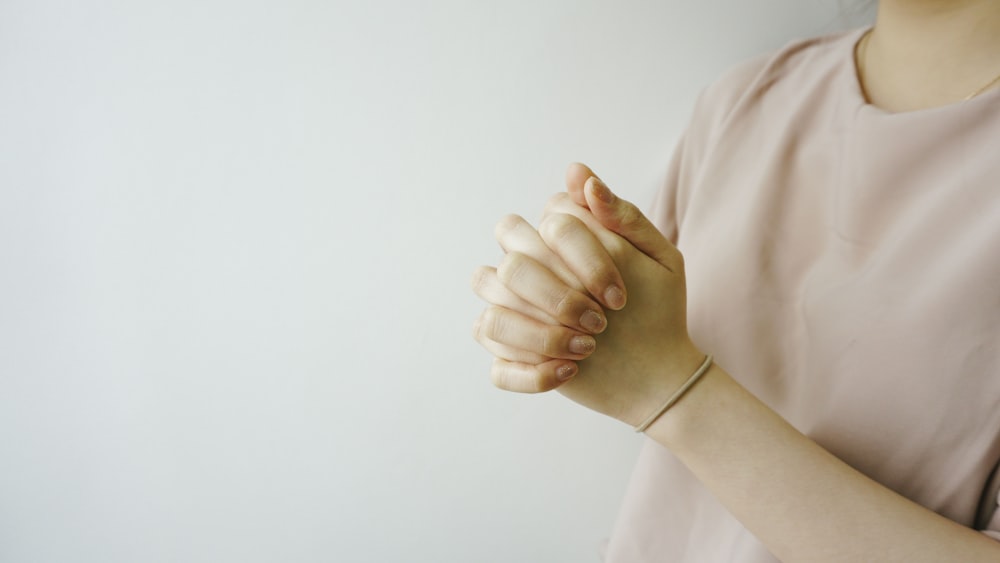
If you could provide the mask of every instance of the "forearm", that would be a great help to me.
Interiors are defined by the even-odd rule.
[[[1000,543],[951,521],[891,491],[848,466],[801,433],[739,385],[722,368],[715,366],[684,398],[646,431],[648,436],[670,449],[699,479],[761,541],[783,562],[834,562],[867,560],[919,562],[960,561],[1000,562]]]

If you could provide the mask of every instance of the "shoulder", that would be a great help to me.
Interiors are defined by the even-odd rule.
[[[762,103],[769,92],[776,88],[807,89],[812,84],[838,71],[847,63],[853,64],[853,45],[863,30],[855,29],[789,41],[781,48],[746,59],[729,68],[713,82],[701,91],[692,114],[691,129],[713,130],[719,127],[736,112]]]
[[[732,66],[700,92],[670,168],[672,175],[658,205],[668,207],[675,224],[679,224],[707,165],[723,146],[742,153],[749,143],[759,142],[768,131],[783,130],[785,125],[840,95],[845,73],[853,68],[853,44],[864,30],[858,29],[791,41],[775,50],[750,57]],[[719,161],[728,167],[731,155],[722,155]]]
[[[730,67],[699,93],[687,126],[675,151],[669,168],[667,183],[656,204],[665,210],[660,215],[669,218],[663,225],[679,224],[707,164],[722,146],[743,152],[749,143],[760,142],[762,133],[785,130],[785,125],[843,93],[839,87],[853,66],[853,43],[863,30],[857,29],[787,42],[782,48],[750,57]],[[726,166],[730,163],[729,155],[722,155],[719,162]]]

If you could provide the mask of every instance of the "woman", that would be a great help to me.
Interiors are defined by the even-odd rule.
[[[701,95],[651,220],[613,194],[586,166],[570,166],[566,193],[550,201],[538,231],[514,215],[501,222],[496,233],[507,254],[498,267],[477,270],[473,287],[490,305],[476,323],[474,337],[496,356],[491,376],[500,388],[531,392],[558,389],[573,400],[643,430],[648,436],[605,557],[608,562],[809,561],[1000,561],[1000,514],[997,510],[1000,445],[1000,3],[990,0],[882,0],[874,28],[797,42],[731,70]]]

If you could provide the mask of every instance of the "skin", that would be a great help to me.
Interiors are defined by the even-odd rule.
[[[878,5],[877,21],[869,38],[863,64],[866,73],[860,77],[869,101],[874,105],[891,112],[916,111],[961,101],[1000,74],[1000,4],[993,0],[884,0]]]
[[[497,237],[508,254],[497,268],[482,267],[474,275],[473,288],[489,305],[474,325],[474,337],[496,357],[490,375],[499,388],[524,392],[558,391],[580,404],[634,426],[656,409],[697,367],[705,356],[688,337],[683,257],[633,205],[615,196],[586,165],[572,164],[567,171],[567,192],[550,199],[537,231],[517,216],[508,216],[498,225]],[[724,368],[714,364],[703,379],[645,433],[672,451],[723,504],[782,561],[863,561],[877,555],[877,561],[1000,561],[1000,544],[910,501],[861,474],[806,437],[742,387]],[[882,1],[867,53],[867,75],[860,77],[872,103],[890,111],[911,111],[959,101],[1000,72],[1000,1]],[[931,63],[953,65],[945,72]]]

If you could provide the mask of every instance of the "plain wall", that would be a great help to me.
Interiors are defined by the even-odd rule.
[[[727,66],[797,38],[829,32],[867,20],[839,14],[846,2],[802,0],[411,2],[1,0],[0,5],[0,562],[596,562],[597,545],[609,534],[640,440],[629,428],[554,395],[530,396],[502,393],[488,383],[489,357],[469,336],[481,304],[468,288],[474,266],[499,260],[492,224],[512,211],[534,221],[571,160],[586,161],[622,195],[647,207],[698,92]]]

